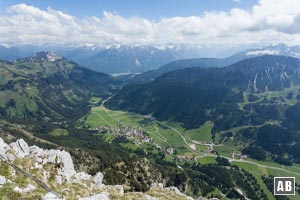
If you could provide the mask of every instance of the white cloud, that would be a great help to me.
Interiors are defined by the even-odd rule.
[[[241,2],[241,0],[232,0],[235,2],[240,4]]]
[[[125,18],[117,14],[105,11],[102,17],[98,17],[92,16],[84,18],[79,18],[60,11],[49,8],[44,10],[24,4],[20,4],[7,8],[6,12],[0,16],[0,42],[9,42],[33,44],[55,43],[60,44],[94,44],[98,45],[110,43],[133,44],[160,44],[175,43],[201,45],[230,45],[265,44],[275,43],[300,44],[300,0],[261,0],[250,10],[246,10],[235,8],[228,12],[220,11],[206,12],[199,16],[181,17],[163,18],[158,21],[153,21],[138,17]]]

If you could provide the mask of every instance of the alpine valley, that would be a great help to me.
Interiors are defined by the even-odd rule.
[[[0,63],[0,199],[212,199],[300,199],[300,47],[287,47],[283,44],[243,51],[226,58],[201,58],[187,59],[195,56],[190,49],[169,48],[161,49],[153,47],[112,47],[84,54],[93,50],[82,49],[59,51],[63,56],[53,51],[44,51],[25,56],[26,51],[7,48],[0,48],[3,59]],[[289,176],[296,177],[296,196],[273,196],[273,176]],[[129,72],[132,74],[113,76],[104,73],[123,73]]]

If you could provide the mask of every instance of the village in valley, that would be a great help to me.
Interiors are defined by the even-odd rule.
[[[197,159],[198,156],[194,156],[193,154],[183,155],[177,155],[176,153],[176,149],[173,147],[164,147],[156,143],[155,143],[154,139],[150,137],[148,133],[140,127],[136,126],[129,126],[123,123],[122,121],[118,120],[117,122],[118,126],[107,125],[101,126],[95,128],[93,129],[101,134],[110,134],[115,137],[117,138],[124,137],[136,145],[147,144],[152,145],[167,155],[171,155],[175,156],[174,159],[180,162],[192,161]],[[213,156],[218,156],[214,150],[213,146],[218,146],[220,145],[216,145],[211,141],[202,141],[204,142],[196,141],[192,140],[192,142],[190,146],[191,149],[196,151],[196,144],[204,146],[208,147],[206,148],[208,149],[204,151],[205,154]],[[234,160],[236,159],[241,160],[247,159],[247,156],[242,154],[238,152],[232,152],[231,159]]]

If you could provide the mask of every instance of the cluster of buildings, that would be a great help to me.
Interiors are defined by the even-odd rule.
[[[180,162],[184,162],[194,160],[194,158],[195,157],[186,155],[180,156],[181,155],[176,155],[176,158],[175,159]]]
[[[120,121],[118,121],[118,128],[114,128],[113,126],[103,126],[99,128],[95,129],[101,132],[106,132],[110,133],[115,136],[123,136],[127,138],[132,139],[135,144],[142,143],[153,143],[153,139],[148,136],[147,135],[140,127],[136,127],[128,126],[124,124]]]

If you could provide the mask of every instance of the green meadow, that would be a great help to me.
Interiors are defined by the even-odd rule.
[[[195,151],[191,149],[192,141],[212,141],[212,129],[214,125],[213,123],[208,121],[199,127],[198,129],[186,130],[178,123],[170,122],[160,122],[153,120],[151,120],[144,116],[127,112],[110,110],[101,106],[97,107],[93,107],[91,113],[86,118],[86,123],[93,128],[97,128],[108,125],[113,127],[117,127],[119,121],[129,126],[140,127],[153,139],[155,143],[163,147],[167,148],[171,147],[175,149],[176,155],[193,156],[198,163],[203,164],[211,164],[216,163],[216,154],[207,154],[208,146],[198,144],[194,144]],[[296,180],[300,180],[300,164],[295,164],[289,167],[285,166],[284,168],[279,164],[269,161],[259,161],[247,158],[246,160],[254,163],[244,162],[242,160],[230,162],[232,165],[236,165],[252,173],[256,178],[270,199],[274,199],[263,183],[261,177],[262,175],[285,176],[295,176]],[[234,150],[238,153],[239,146],[237,146],[229,137],[224,143],[224,145],[214,146],[213,149],[221,156],[231,158]],[[130,144],[121,144],[126,148],[135,150],[137,146]],[[233,129],[234,134],[244,127]],[[173,160],[173,156],[167,156],[166,160]],[[294,196],[290,199],[300,199],[299,195]],[[56,130],[53,134],[58,135],[61,131]],[[180,134],[186,139],[188,146],[184,141]]]

